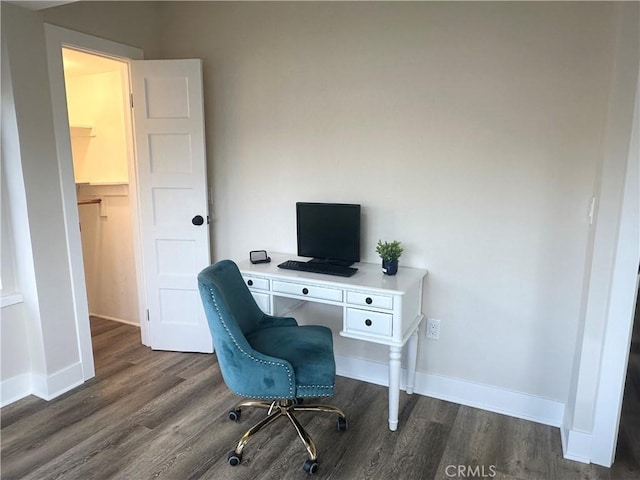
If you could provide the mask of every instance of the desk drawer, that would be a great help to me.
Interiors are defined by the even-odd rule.
[[[258,306],[263,312],[267,314],[271,314],[270,303],[270,298],[269,294],[252,291],[251,293]]]
[[[365,293],[348,291],[347,294],[347,303],[355,305],[368,306],[387,309],[393,309],[393,297],[384,295],[373,295]]]
[[[351,308],[346,308],[346,315],[345,330],[351,332],[361,332],[370,334],[390,336],[392,333],[392,321],[393,315],[389,314]]]
[[[264,278],[256,277],[246,275],[242,275],[245,282],[250,288],[255,289],[265,290],[269,290],[269,280]]]
[[[273,281],[273,292],[290,294],[317,299],[341,302],[343,297],[343,291],[341,290],[316,286],[307,284],[277,281]]]

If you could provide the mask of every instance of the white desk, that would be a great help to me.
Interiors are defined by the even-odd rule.
[[[350,278],[280,269],[276,265],[288,259],[300,259],[293,255],[271,254],[271,263],[253,265],[247,260],[238,263],[239,268],[257,303],[266,313],[277,315],[274,297],[282,297],[334,305],[342,307],[342,336],[389,346],[389,428],[393,431],[397,430],[398,420],[401,362],[402,348],[408,343],[408,364],[407,393],[413,392],[417,355],[418,329],[424,317],[421,311],[423,278],[427,275],[427,270],[400,267],[396,276],[383,275],[380,264],[357,263],[358,272]]]

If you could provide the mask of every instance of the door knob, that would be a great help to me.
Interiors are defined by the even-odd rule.
[[[203,225],[204,221],[204,219],[201,215],[197,215],[193,217],[192,222],[193,225],[198,226]]]

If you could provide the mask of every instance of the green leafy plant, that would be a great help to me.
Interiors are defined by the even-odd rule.
[[[384,261],[391,262],[397,261],[403,252],[403,248],[400,241],[385,242],[379,240],[376,247],[376,251]]]

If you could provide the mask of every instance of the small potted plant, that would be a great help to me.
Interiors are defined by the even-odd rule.
[[[398,260],[403,252],[403,248],[400,241],[384,242],[379,240],[376,247],[376,253],[378,253],[382,259],[382,269],[385,275],[396,275],[398,268]]]

